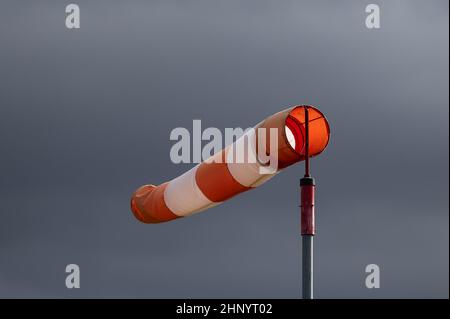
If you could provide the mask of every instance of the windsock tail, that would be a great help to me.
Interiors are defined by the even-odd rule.
[[[131,209],[135,217],[143,223],[158,223],[172,220],[181,217],[172,213],[167,207],[164,200],[164,191],[168,184],[167,182],[158,186],[152,185],[144,185],[135,191],[131,199]],[[150,214],[147,212],[153,212]]]

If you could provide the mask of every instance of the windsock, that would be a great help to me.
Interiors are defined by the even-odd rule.
[[[288,166],[305,159],[305,105],[288,108],[270,116],[248,131],[234,142],[215,154],[207,160],[197,165],[180,176],[159,185],[144,185],[135,191],[131,199],[131,209],[137,219],[145,223],[159,223],[194,214],[220,204],[234,196],[257,187]],[[309,156],[313,157],[321,153],[326,147],[329,141],[330,132],[328,123],[324,115],[315,107],[307,106],[309,117]],[[263,152],[266,157],[270,157],[270,161],[276,161],[276,169],[271,169],[268,164],[269,160],[262,162],[257,151]],[[236,160],[238,150],[244,150],[245,160]]]

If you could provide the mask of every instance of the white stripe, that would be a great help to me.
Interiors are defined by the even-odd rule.
[[[257,187],[277,174],[260,174],[260,168],[264,166],[257,161],[255,130],[250,130],[235,142],[236,145],[234,153],[244,150],[244,163],[235,163],[237,157],[233,158],[233,153],[230,148],[226,154],[228,169],[235,180],[242,185],[248,187]],[[249,157],[248,154],[252,154]]]
[[[273,174],[262,174],[260,179],[259,179],[254,183],[251,186],[249,186],[254,188],[257,187],[266,182],[270,179],[272,178],[280,172],[280,170],[278,170]]]
[[[213,206],[220,203],[213,203],[203,194],[196,184],[195,177],[199,164],[182,175],[170,181],[165,190],[164,195],[164,199],[167,206],[173,213],[179,216],[188,216]]]

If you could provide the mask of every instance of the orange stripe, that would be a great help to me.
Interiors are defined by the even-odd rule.
[[[168,221],[180,217],[174,214],[166,205],[164,199],[164,191],[168,184],[168,181],[158,186],[150,185],[145,185],[139,188],[133,195],[131,201],[131,208],[136,218],[145,223],[158,223]]]
[[[196,182],[198,187],[207,198],[213,202],[222,202],[242,192],[252,189],[242,185],[234,179],[229,170],[226,162],[225,161],[225,151],[223,149],[213,157],[222,159],[221,163],[204,163],[206,162],[201,163],[196,172]]]

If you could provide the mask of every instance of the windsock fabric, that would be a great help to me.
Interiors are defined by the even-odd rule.
[[[219,204],[236,195],[257,187],[271,178],[283,169],[295,163],[305,159],[305,142],[304,138],[305,130],[305,106],[295,106],[268,117],[234,142],[207,160],[197,165],[182,175],[168,182],[158,185],[145,185],[141,187],[131,196],[131,208],[136,218],[145,223],[159,223],[194,214]],[[309,151],[310,157],[320,154],[327,146],[330,134],[329,125],[324,115],[318,109],[307,105],[309,118]],[[262,170],[269,164],[263,164],[258,160],[249,160],[250,157],[258,159],[258,145],[265,145],[265,155],[275,154],[278,162],[277,169],[268,174]],[[276,132],[277,148],[275,152],[270,150],[270,135]],[[242,161],[235,161],[236,153],[239,149],[244,151],[246,158]],[[267,132],[260,136],[257,131],[261,128]]]

